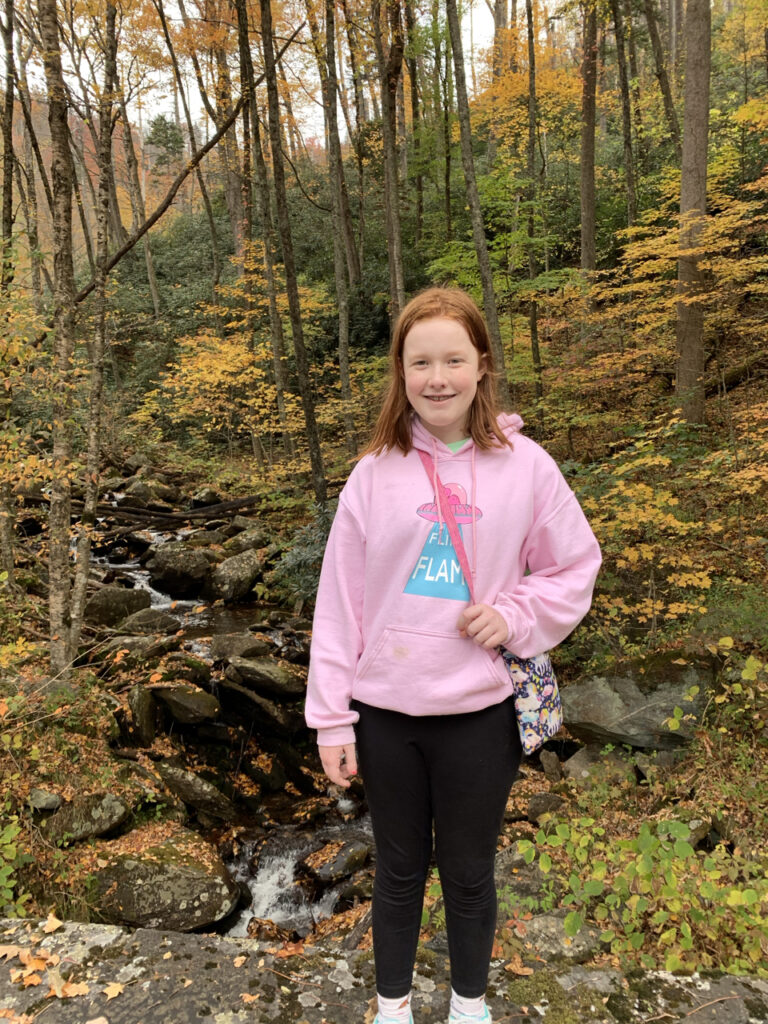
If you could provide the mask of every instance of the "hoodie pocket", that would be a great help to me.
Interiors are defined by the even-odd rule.
[[[468,684],[482,680],[508,684],[509,678],[502,658],[494,652],[489,652],[454,632],[445,632],[403,627],[388,627],[364,653],[358,666],[357,680],[369,686],[380,682],[388,689],[412,687],[414,683],[440,684],[441,680],[455,679],[462,676]]]

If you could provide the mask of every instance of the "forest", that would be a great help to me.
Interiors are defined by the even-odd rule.
[[[247,599],[309,615],[334,500],[368,437],[379,406],[391,326],[408,297],[432,283],[458,285],[477,298],[489,326],[502,405],[523,415],[527,431],[557,459],[601,542],[604,560],[592,612],[556,655],[563,684],[667,659],[677,665],[706,663],[714,673],[668,712],[666,730],[689,733],[682,767],[627,801],[622,825],[646,866],[630,871],[621,852],[604,852],[604,876],[570,886],[570,929],[598,921],[612,953],[675,970],[699,966],[765,973],[768,669],[768,15],[764,0],[492,0],[473,10],[447,0],[4,0],[3,35],[0,488],[0,752],[12,782],[0,797],[0,909],[78,911],[49,897],[57,856],[36,851],[38,874],[25,863],[25,795],[47,756],[63,772],[51,726],[58,715],[77,719],[105,678],[118,694],[150,667],[106,675],[88,659],[95,635],[86,610],[95,588],[94,559],[126,521],[103,499],[131,459],[188,492],[215,491],[214,512],[237,500],[271,530],[270,565]],[[714,821],[731,820],[707,859],[681,834],[659,832],[652,856],[638,837],[639,820],[692,797]],[[537,842],[573,879],[581,832],[548,833],[545,824]],[[126,505],[137,531],[178,514],[158,489]],[[592,823],[617,802],[617,782],[608,780],[580,809]],[[628,882],[622,914],[598,899],[606,873]],[[644,873],[668,874],[664,894],[643,888]],[[711,888],[714,911],[697,904],[701,885]],[[474,32],[488,23],[487,43],[474,45]],[[686,906],[668,909],[673,888]]]

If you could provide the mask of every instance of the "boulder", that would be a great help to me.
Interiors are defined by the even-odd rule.
[[[180,683],[174,686],[166,688],[157,687],[153,689],[152,693],[169,708],[171,714],[175,720],[183,724],[197,724],[207,720],[216,720],[220,714],[220,706],[218,700],[211,694],[189,683]]]
[[[566,934],[564,925],[566,910],[557,910],[550,913],[537,916],[526,923],[525,944],[533,947],[535,954],[545,961],[553,963],[560,962],[583,963],[592,958],[600,949],[600,933],[598,929],[586,925],[572,938]]]
[[[221,503],[223,499],[216,491],[211,488],[201,488],[192,496],[190,505],[193,509],[213,506]]]
[[[205,553],[199,549],[193,549],[182,542],[171,542],[160,545],[153,550],[151,558],[145,563],[153,584],[156,588],[174,597],[190,597],[207,593],[210,585],[211,565]]]
[[[237,815],[232,801],[211,784],[193,773],[173,766],[165,762],[158,762],[157,769],[167,788],[187,804],[213,818],[224,820],[230,820]]]
[[[101,658],[106,664],[106,668],[121,664],[125,667],[134,667],[157,659],[177,649],[182,644],[182,638],[174,635],[161,637],[155,636],[124,636],[120,635],[112,638],[102,649]]]
[[[357,841],[338,841],[328,843],[299,862],[300,869],[311,876],[314,880],[323,886],[330,886],[352,875],[363,866],[370,856],[370,845]]]
[[[211,675],[210,665],[202,659],[181,650],[170,654],[164,664],[164,679],[173,682],[181,678],[198,686],[206,686],[210,683]]]
[[[154,741],[156,734],[157,706],[151,692],[140,685],[135,685],[129,693],[128,701],[131,712],[136,739],[141,746],[150,747]]]
[[[604,753],[602,747],[595,745],[590,745],[578,751],[563,764],[563,771],[566,778],[582,789],[588,789],[602,781],[619,786],[623,784],[636,785],[636,776],[633,765],[623,753],[618,751],[609,751]]]
[[[194,547],[206,547],[214,545],[223,545],[227,538],[224,532],[220,530],[202,529],[194,532],[186,537],[186,542]]]
[[[564,799],[554,793],[548,792],[534,793],[528,801],[527,816],[528,820],[534,823],[538,824],[545,815],[555,813],[564,803]]]
[[[545,877],[536,862],[526,863],[516,844],[497,852],[495,863],[496,886],[498,891],[500,904],[507,911],[516,904],[519,899],[526,897],[537,897],[540,893]]]
[[[221,634],[213,636],[211,646],[211,656],[215,662],[229,662],[233,657],[248,658],[258,658],[269,654],[272,648],[263,638],[254,636],[250,633],[240,633],[238,634]]]
[[[232,880],[214,848],[197,835],[187,830],[181,830],[178,834],[167,840],[139,851],[120,854],[92,876],[99,910],[109,921],[136,927],[184,932],[208,926],[226,917],[237,905],[240,893],[237,884]]]
[[[561,693],[565,721],[571,734],[587,743],[623,745],[655,749],[674,749],[693,739],[696,721],[703,711],[707,696],[715,681],[715,659],[682,658],[674,652],[662,654],[626,664],[610,676],[590,677],[564,688]],[[676,706],[694,717],[691,721],[682,720],[679,729],[671,732],[664,722],[672,717]],[[690,689],[697,685],[700,690],[692,701],[686,699]]]
[[[224,542],[224,547],[227,552],[232,555],[239,554],[249,550],[253,550],[264,547],[268,542],[268,537],[263,527],[250,525],[249,528],[237,534]]]
[[[142,503],[146,504],[154,500],[155,496],[153,490],[145,480],[137,479],[124,488],[124,493],[132,499],[139,499]]]
[[[141,469],[145,469],[150,467],[151,463],[147,456],[138,453],[134,453],[125,460],[124,465],[124,470],[130,474],[135,474]]]
[[[306,728],[303,715],[298,707],[277,704],[237,683],[225,678],[219,684],[219,695],[223,705],[238,715],[241,719],[249,720],[264,728],[281,736],[292,736]]]
[[[159,608],[146,607],[132,614],[120,622],[118,627],[121,633],[130,635],[155,634],[173,634],[179,629],[179,620],[168,612]]]
[[[303,697],[306,690],[305,673],[281,664],[268,657],[257,658],[231,657],[230,664],[238,673],[244,684],[258,691],[289,700]]]
[[[60,807],[62,803],[61,797],[57,794],[35,787],[29,790],[27,797],[27,803],[30,808],[35,811],[45,812],[54,811]]]
[[[262,571],[261,561],[256,551],[248,550],[232,556],[218,564],[213,572],[212,585],[212,590],[215,597],[228,601],[236,601],[246,596],[260,576]]]
[[[117,796],[107,793],[97,793],[77,798],[71,802],[64,805],[43,823],[41,827],[47,839],[54,844],[64,844],[106,834],[118,828],[127,818],[130,812],[129,807]]]
[[[139,589],[129,589],[118,586],[107,586],[98,590],[88,601],[85,608],[85,618],[90,622],[100,625],[112,627],[134,613],[149,607],[152,599],[147,591]]]
[[[541,749],[539,753],[539,760],[547,780],[555,784],[562,779],[562,768],[558,755],[552,751]]]

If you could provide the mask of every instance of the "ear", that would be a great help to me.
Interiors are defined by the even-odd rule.
[[[477,375],[477,381],[480,381],[487,371],[487,359],[485,353],[480,357],[478,370]]]

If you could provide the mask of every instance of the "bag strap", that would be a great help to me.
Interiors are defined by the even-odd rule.
[[[430,482],[434,484],[436,500],[440,508],[443,520],[448,529],[450,537],[468,587],[472,604],[476,604],[471,571],[460,531],[457,524],[447,492],[437,472],[436,466],[427,453],[418,448],[418,453]]]

